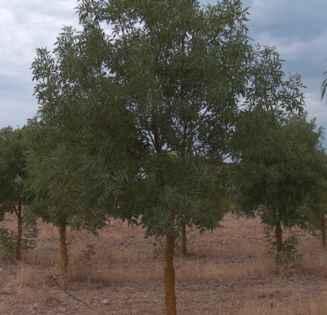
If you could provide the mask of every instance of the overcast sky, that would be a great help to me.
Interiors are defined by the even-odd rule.
[[[0,0],[0,127],[10,125],[15,127],[23,125],[27,118],[33,117],[36,111],[37,105],[32,95],[33,89],[30,66],[37,47],[51,47],[62,26],[76,24],[77,20],[75,13],[76,0],[53,0],[49,1],[41,0]],[[308,110],[312,116],[316,116],[320,125],[327,127],[327,104],[322,104],[320,100],[320,85],[323,78],[322,73],[327,67],[327,25],[326,20],[327,0],[298,0],[294,1],[284,0],[244,0],[245,5],[250,7],[250,33],[253,40],[262,44],[276,46],[286,61],[286,70],[290,72],[297,72],[301,74],[307,87],[306,91]]]

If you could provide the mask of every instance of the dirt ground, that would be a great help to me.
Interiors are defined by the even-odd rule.
[[[18,265],[0,263],[0,315],[26,315],[32,314],[65,315],[102,315],[109,314],[130,315],[163,314],[162,258],[161,256],[162,244],[150,238],[145,239],[143,230],[138,227],[131,227],[124,223],[117,221],[111,223],[97,236],[84,232],[69,232],[71,278],[66,291],[62,288],[60,280],[56,274],[57,234],[55,228],[42,224],[39,229],[39,238],[36,248],[24,254],[24,262]],[[266,314],[315,315],[327,314],[327,253],[322,250],[319,240],[311,235],[295,231],[300,238],[299,251],[303,256],[296,266],[285,271],[277,272],[269,252],[263,226],[257,220],[227,216],[217,230],[212,233],[199,233],[195,230],[188,230],[190,256],[185,258],[177,253],[176,262],[178,314],[262,315]]]

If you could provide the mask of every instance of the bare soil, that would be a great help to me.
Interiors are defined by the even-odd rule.
[[[138,227],[132,227],[119,221],[113,221],[96,236],[86,232],[69,231],[70,271],[70,280],[64,288],[56,268],[58,241],[57,230],[48,225],[40,224],[37,245],[35,249],[25,252],[23,262],[19,264],[0,263],[0,315],[26,315],[32,314],[57,315],[77,315],[109,314],[130,315],[163,314],[163,295],[162,245],[160,241],[144,237],[144,231]],[[220,227],[213,232],[201,234],[193,228],[188,230],[189,247],[190,255],[186,258],[181,256],[178,249],[175,263],[177,280],[178,313],[182,314],[265,315],[289,314],[294,315],[327,315],[327,253],[322,249],[318,238],[300,231],[291,231],[300,238],[299,251],[303,258],[287,269],[277,270],[269,251],[269,244],[265,237],[264,228],[258,220],[227,216]],[[8,218],[5,224],[12,226],[13,222]]]

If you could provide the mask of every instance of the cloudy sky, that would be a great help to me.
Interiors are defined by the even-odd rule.
[[[30,66],[37,47],[51,46],[63,25],[77,24],[77,19],[75,15],[76,0],[54,0],[50,1],[40,0],[0,0],[0,127],[9,125],[20,126],[24,124],[26,120],[35,114],[37,106],[32,95],[33,91]],[[245,5],[249,7],[251,15],[249,24],[251,37],[257,42],[277,47],[286,61],[286,71],[301,73],[307,88],[306,92],[309,114],[317,117],[319,124],[327,128],[327,104],[320,102],[320,85],[323,78],[322,73],[327,67],[327,25],[326,20],[327,0],[298,0],[294,1],[284,0],[244,0]]]

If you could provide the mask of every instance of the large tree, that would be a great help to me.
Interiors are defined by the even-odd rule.
[[[176,239],[187,225],[194,224],[203,229],[214,227],[220,218],[218,199],[221,182],[217,182],[237,109],[237,100],[244,90],[247,58],[249,51],[246,23],[247,14],[240,1],[232,0],[219,1],[216,5],[201,6],[199,2],[190,0],[162,1],[145,0],[137,1],[88,1],[80,1],[79,14],[85,28],[102,26],[107,31],[108,54],[113,57],[107,71],[120,87],[121,98],[134,116],[139,138],[147,151],[135,180],[135,206],[141,215],[142,221],[147,231],[166,238],[165,268],[166,314],[176,314],[175,280],[173,260]],[[215,196],[213,185],[217,187]]]

